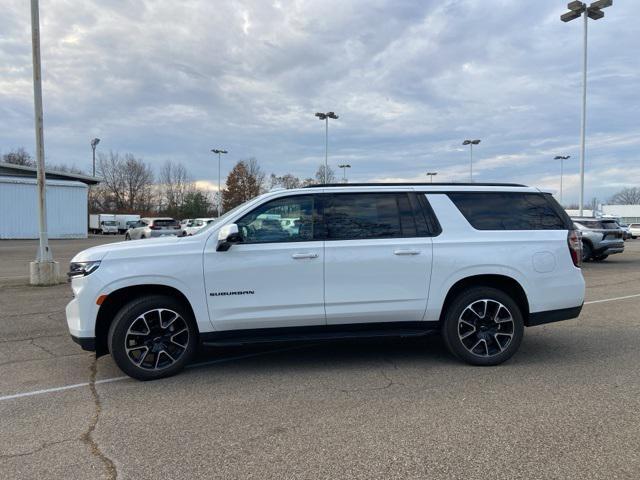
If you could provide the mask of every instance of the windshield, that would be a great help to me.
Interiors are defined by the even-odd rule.
[[[103,225],[108,226],[115,226],[117,225],[115,221],[102,221]]]

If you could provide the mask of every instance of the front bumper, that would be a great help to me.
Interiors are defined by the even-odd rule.
[[[83,350],[87,351],[96,352],[96,341],[95,337],[78,337],[71,335],[72,340],[79,345],[80,345]]]

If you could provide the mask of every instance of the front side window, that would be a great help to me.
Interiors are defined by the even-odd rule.
[[[276,199],[259,206],[236,222],[242,239],[243,243],[272,243],[309,241],[313,240],[313,221],[314,199],[312,195],[300,195]]]
[[[325,239],[332,240],[381,239],[389,238],[412,237],[416,236],[417,226],[406,194],[384,193],[346,193],[329,195],[325,196],[323,212],[325,229]]]

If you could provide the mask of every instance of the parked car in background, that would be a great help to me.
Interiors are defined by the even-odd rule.
[[[622,229],[623,233],[623,238],[624,240],[631,239],[632,235],[630,230],[629,225],[626,224],[618,221],[618,226]]]
[[[150,380],[178,373],[194,356],[199,344],[222,346],[256,342],[311,341],[385,336],[418,337],[439,331],[452,354],[472,365],[497,365],[509,359],[518,350],[526,327],[578,317],[583,304],[585,285],[581,270],[581,243],[573,223],[551,195],[527,186],[479,184],[343,184],[269,192],[242,204],[190,237],[158,239],[152,242],[124,242],[93,247],[74,256],[68,273],[74,294],[65,311],[71,337],[87,350],[110,354],[120,368],[135,379]]]
[[[122,234],[126,232],[130,228],[131,224],[137,223],[140,219],[140,215],[136,214],[115,214],[115,220],[117,223],[118,232]]]
[[[193,220],[191,219],[184,219],[179,222],[180,224],[181,229],[183,229],[188,226],[188,224]]]
[[[189,236],[193,235],[199,231],[204,227],[215,220],[215,218],[195,218],[190,221],[186,226],[182,226],[182,236]]]
[[[178,236],[180,233],[180,226],[179,222],[169,217],[160,217],[158,218],[142,218],[136,223],[134,227],[129,229],[125,235],[125,240],[147,239],[147,238],[167,236]]]
[[[601,261],[605,259],[610,255],[624,252],[624,233],[615,220],[589,217],[575,217],[571,219],[582,233],[582,244],[583,260],[586,261],[592,260]]]
[[[115,219],[115,215],[111,214],[91,214],[89,217],[89,232],[97,234],[118,234],[118,229],[117,224]]]
[[[634,239],[638,238],[640,235],[640,223],[633,223],[629,225],[629,229],[632,237]]]

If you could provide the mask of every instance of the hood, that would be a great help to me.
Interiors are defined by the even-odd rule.
[[[148,239],[127,241],[113,243],[97,246],[81,251],[73,257],[72,262],[81,262],[102,260],[110,253],[121,253],[126,254],[130,253],[133,255],[141,254],[146,250],[165,245],[171,245],[179,242],[183,239],[175,236],[167,236]]]

